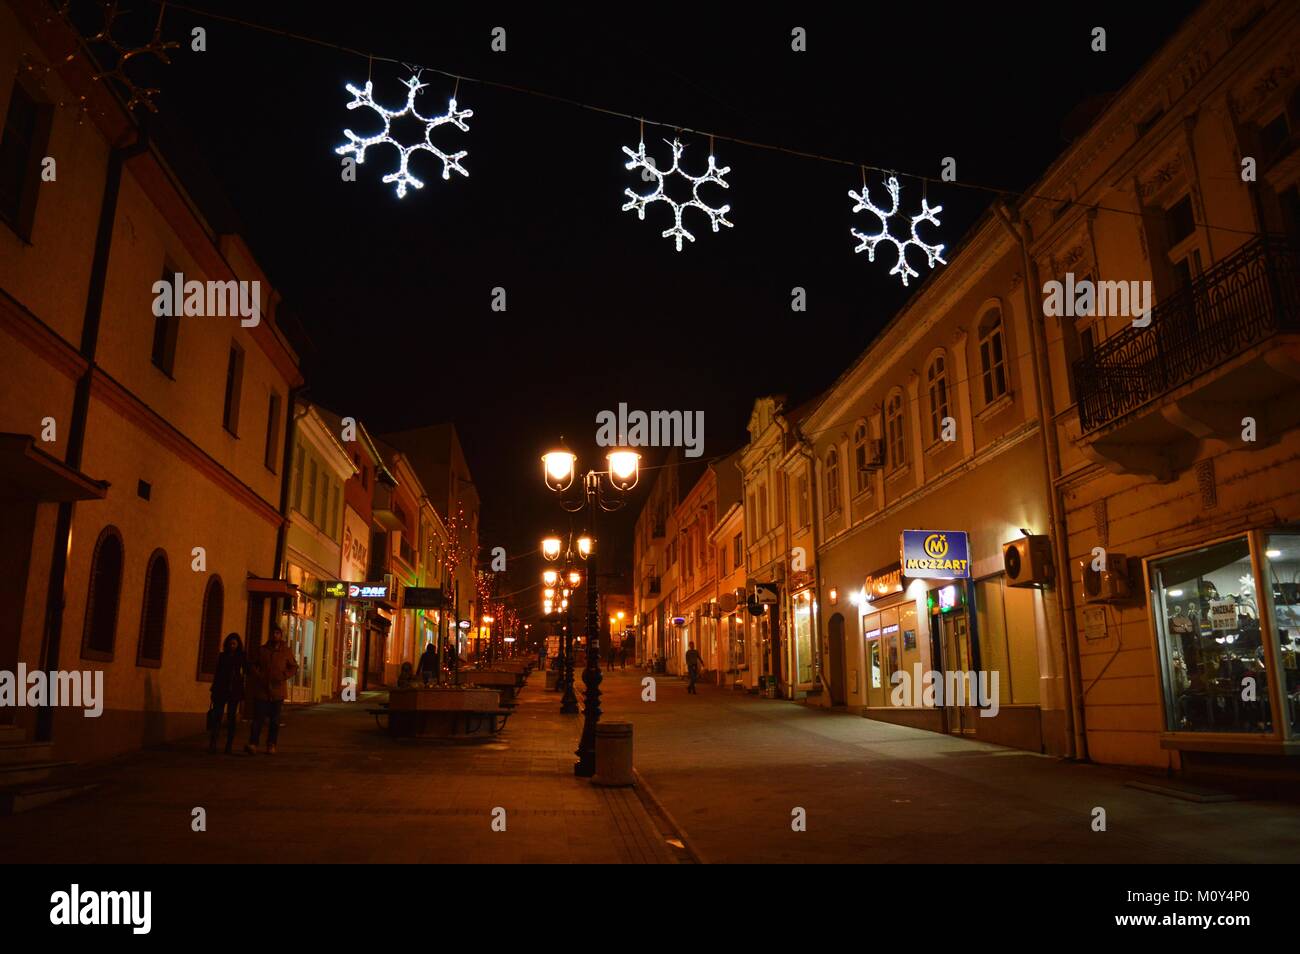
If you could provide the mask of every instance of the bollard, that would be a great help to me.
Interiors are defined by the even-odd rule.
[[[595,774],[592,779],[593,784],[610,787],[633,786],[633,725],[629,722],[600,722],[596,728],[596,741]]]

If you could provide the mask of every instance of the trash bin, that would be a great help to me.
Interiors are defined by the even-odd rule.
[[[633,725],[629,722],[602,722],[596,726],[596,742],[595,774],[592,779],[593,784],[611,787],[630,786],[634,784],[633,773]]]

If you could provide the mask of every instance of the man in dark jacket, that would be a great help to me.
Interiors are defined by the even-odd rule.
[[[688,672],[689,681],[688,684],[688,693],[697,695],[695,686],[702,666],[702,658],[692,641],[689,645],[688,651],[685,656]]]
[[[268,723],[266,754],[275,754],[282,706],[288,692],[288,683],[297,672],[298,666],[291,650],[284,641],[282,630],[274,626],[269,642],[254,654],[249,669],[250,680],[255,708],[250,737],[244,751],[254,755],[259,741],[263,722]]]
[[[425,687],[429,686],[436,676],[438,668],[438,655],[437,650],[433,642],[428,642],[419,660],[419,670]]]
[[[225,751],[229,755],[232,751],[238,716],[238,707],[244,696],[246,661],[239,634],[231,632],[225,639],[210,689],[211,705],[208,719],[209,741],[209,752],[215,753],[223,714],[227,716],[227,734]]]

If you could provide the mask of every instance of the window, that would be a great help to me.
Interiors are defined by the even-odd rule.
[[[0,141],[0,218],[7,222],[22,239],[28,240],[31,235],[40,183],[41,162],[47,145],[53,110],[51,106],[41,103],[15,79]]]
[[[1269,687],[1265,666],[1268,656],[1261,644],[1260,603],[1252,568],[1249,540],[1245,536],[1152,562],[1151,607],[1158,631],[1168,731],[1181,732],[1269,733],[1273,726]],[[1244,699],[1243,686],[1246,679],[1254,680],[1254,699]]]
[[[868,435],[866,423],[859,423],[855,429],[853,440],[854,452],[855,492],[859,494],[864,492],[869,488],[870,474],[868,466],[868,449],[867,445]]]
[[[768,530],[768,520],[769,514],[768,503],[768,497],[766,484],[761,484],[759,488],[759,518],[758,531],[760,536],[765,535]]]
[[[743,540],[743,534],[737,533],[733,539],[733,569],[741,567],[744,559],[743,552],[744,547]]]
[[[338,537],[339,506],[339,499],[340,489],[339,485],[336,481],[332,487],[329,533],[331,537]]]
[[[180,320],[178,315],[156,315],[152,347],[152,363],[169,377],[174,377],[175,358]],[[170,286],[174,280],[176,270],[165,264],[160,278]]]
[[[978,326],[980,362],[984,404],[987,406],[1007,393],[1007,388],[1001,310],[997,308],[991,308],[982,317]]]
[[[234,436],[238,435],[239,410],[244,364],[244,351],[237,343],[232,342],[228,360],[223,415],[223,427]]]
[[[1293,736],[1300,731],[1300,673],[1296,663],[1300,656],[1300,534],[1286,534],[1274,533],[1267,537],[1264,565],[1271,597],[1272,628],[1279,645],[1281,668],[1285,681],[1284,686]]]
[[[833,447],[828,453],[826,459],[826,497],[828,514],[835,514],[841,509],[840,496],[840,480],[838,451]]]
[[[1166,236],[1170,247],[1191,236],[1195,230],[1195,223],[1193,209],[1190,195],[1185,195],[1165,211]]]
[[[926,377],[931,428],[931,442],[938,442],[942,437],[945,419],[949,417],[948,396],[946,377],[946,363],[944,354],[940,352],[934,355],[926,370]]]
[[[137,660],[137,665],[155,667],[160,666],[163,648],[169,583],[169,571],[165,553],[161,548],[151,555],[145,574],[145,588],[142,603],[141,626]]]
[[[82,657],[110,661],[114,649],[124,558],[122,539],[116,527],[107,526],[100,533],[92,554],[82,651]]]
[[[279,395],[273,391],[270,395],[268,407],[266,442],[264,460],[265,467],[273,473],[277,473],[278,448],[280,421],[281,400]]]
[[[809,480],[806,474],[799,474],[796,484],[797,490],[797,518],[799,527],[807,527],[810,522]]]
[[[303,446],[299,445],[296,449],[294,469],[294,482],[293,507],[301,512],[303,497],[303,487],[305,464],[305,451]]]
[[[747,494],[747,504],[746,513],[748,534],[751,540],[757,537],[756,526],[757,528],[757,507],[754,491]]]
[[[903,410],[903,396],[901,390],[895,390],[888,398],[886,406],[886,419],[887,453],[891,470],[896,470],[906,465],[905,428]]]
[[[316,509],[318,469],[316,460],[313,456],[309,461],[309,475],[306,494],[307,509],[305,515],[309,522],[316,523]]]
[[[224,589],[220,578],[214,574],[209,578],[204,594],[200,624],[199,653],[199,677],[210,677],[215,674],[222,641],[222,623],[224,607]]]

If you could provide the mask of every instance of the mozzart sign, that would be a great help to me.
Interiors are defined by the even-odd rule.
[[[904,530],[901,539],[901,559],[903,575],[910,578],[949,579],[965,579],[970,577],[968,540],[965,531]]]

